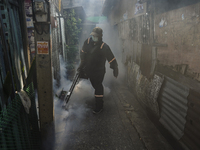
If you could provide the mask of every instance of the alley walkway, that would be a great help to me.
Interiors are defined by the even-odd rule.
[[[56,126],[55,141],[55,150],[147,150],[171,150],[173,149],[148,118],[140,105],[136,100],[133,95],[126,86],[117,84],[110,89],[105,89],[105,91],[109,91],[105,94],[104,103],[104,108],[103,112],[97,115],[92,114],[92,109],[94,100],[90,94],[93,94],[93,91],[89,88],[90,92],[88,92],[88,88],[84,85],[85,88],[83,90],[83,85],[76,88],[74,93],[70,101],[71,102],[70,107],[68,111],[59,109],[60,104],[58,99],[55,108]],[[87,93],[83,95],[79,93]]]

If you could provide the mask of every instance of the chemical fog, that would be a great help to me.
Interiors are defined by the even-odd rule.
[[[54,118],[55,122],[56,144],[57,145],[65,140],[70,139],[71,132],[83,130],[81,123],[88,115],[93,115],[92,110],[95,103],[94,90],[90,83],[90,81],[85,79],[81,79],[75,88],[72,94],[69,102],[66,109],[62,109],[63,101],[59,99],[56,95],[60,96],[59,95],[62,90],[69,91],[70,87],[71,87],[72,81],[67,80],[66,75],[67,70],[66,69],[66,65],[61,56],[60,57],[60,71],[61,79],[59,88],[55,85],[57,85],[56,80],[53,81],[54,85]],[[108,62],[106,62],[106,72],[105,77],[103,82],[104,88],[104,97],[108,96],[112,89],[112,86],[118,83],[124,82],[125,69],[122,63],[121,64],[121,59],[122,47],[118,38],[118,32],[114,31],[109,25],[108,23],[104,24],[97,24],[96,26],[103,28],[103,42],[107,43],[111,49],[117,60],[119,71],[119,75],[117,79],[113,75],[113,71],[110,67]],[[87,37],[90,37],[89,33]],[[76,66],[76,70],[77,68],[79,66]],[[80,41],[87,40],[85,39]],[[80,43],[81,45],[84,43]],[[91,31],[92,33],[92,28]]]
[[[68,106],[67,110],[66,110],[62,108],[63,103],[64,102],[57,97],[56,98],[56,94],[59,95],[62,90],[67,91],[70,89],[72,82],[66,79],[66,65],[62,59],[62,57],[60,57],[60,71],[61,79],[60,84],[61,82],[60,88],[56,87],[56,82],[54,79],[54,99],[55,129],[55,133],[57,133],[58,137],[55,137],[56,141],[56,143],[59,143],[59,141],[66,140],[66,138],[70,138],[70,132],[78,131],[82,130],[81,126],[81,122],[85,119],[87,115],[91,115],[94,104],[94,90],[90,83],[90,81],[85,79],[79,81],[79,82],[76,86],[71,96]],[[106,72],[105,77],[103,82],[104,88],[104,97],[108,96],[110,92],[112,89],[111,88],[114,84],[118,83],[123,82],[125,70],[121,62],[121,46],[116,32],[111,29],[108,24],[98,24],[97,26],[101,27],[103,30],[103,41],[109,45],[111,49],[117,60],[119,69],[119,75],[117,79],[113,75],[113,71],[110,67],[108,62],[106,62]],[[78,67],[77,65],[76,68]]]

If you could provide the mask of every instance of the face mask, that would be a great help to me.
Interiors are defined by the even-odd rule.
[[[92,40],[95,42],[99,41],[98,40],[98,37],[96,37],[92,36]]]

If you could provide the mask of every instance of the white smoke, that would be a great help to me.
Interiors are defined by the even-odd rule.
[[[102,8],[105,0],[73,0],[71,4],[69,1],[70,0],[63,0],[63,4],[67,6],[64,7],[74,7],[82,6],[84,9],[87,16],[96,16],[101,15],[102,11]],[[72,3],[72,6],[71,5]]]
[[[123,63],[122,62],[122,45],[119,38],[117,29],[115,29],[111,26],[109,24],[105,23],[106,24],[99,24],[95,25],[101,28],[102,28],[103,32],[103,43],[104,41],[107,45],[108,44],[116,59],[118,64],[119,74],[117,78],[116,79],[113,75],[113,71],[110,67],[109,63],[106,63],[106,73],[104,81],[104,84],[108,86],[113,84],[113,83],[117,82],[119,83],[124,82],[125,77],[126,73],[126,69]]]
[[[66,140],[66,135],[70,140],[70,136],[71,132],[82,130],[81,125],[81,123],[85,118],[87,114],[91,114],[94,104],[94,90],[89,80],[80,80],[78,84],[75,87],[67,106],[67,110],[62,108],[63,101],[59,99],[56,95],[57,93],[58,97],[60,93],[63,89],[63,91],[67,91],[70,89],[72,82],[66,79],[66,72],[67,72],[65,63],[62,59],[62,57],[60,57],[60,77],[61,75],[60,87],[57,87],[56,81],[52,82],[54,83],[54,114],[55,126],[56,140],[55,147],[56,149],[56,145],[61,145],[58,143],[64,143],[63,139],[64,140]],[[110,90],[108,87],[104,87],[104,90],[105,96],[109,94]],[[61,147],[57,147],[58,149]]]

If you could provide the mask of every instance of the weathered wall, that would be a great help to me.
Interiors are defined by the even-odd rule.
[[[147,107],[150,110],[158,117],[161,124],[173,135],[176,140],[180,142],[184,149],[191,149],[191,150],[200,148],[200,127],[199,129],[200,123],[200,117],[199,119],[200,111],[198,110],[200,103],[200,93],[196,92],[187,86],[176,80],[174,77],[177,72],[169,72],[173,75],[167,77],[166,74],[156,72],[151,80],[148,80],[141,72],[140,66],[133,62],[129,62],[127,66],[127,83],[130,89],[134,94],[137,98],[138,101],[142,102],[143,106]],[[192,80],[185,77],[182,75],[178,77],[183,79],[180,80]],[[200,87],[200,84],[197,85]]]
[[[152,80],[150,81],[144,76],[142,74],[140,70],[140,66],[133,62],[129,62],[127,66],[127,74],[128,72],[127,81],[128,85],[130,88],[134,93],[138,100],[142,102],[145,106],[154,112],[154,114],[158,116],[159,118],[159,108],[157,100],[160,90],[162,83],[164,79],[164,76],[160,76],[156,74],[154,76]]]
[[[143,6],[144,6],[144,13],[135,15],[135,6],[137,1],[121,0],[113,7],[108,15],[108,18],[111,25],[118,25],[119,29],[119,35],[122,40],[124,44],[124,49],[126,49],[125,55],[132,53],[129,49],[133,49],[134,56],[140,53],[136,46],[136,45],[141,44],[151,44],[154,46],[158,46],[158,50],[157,57],[159,63],[165,66],[169,66],[174,70],[181,73],[186,75],[196,80],[200,81],[200,67],[197,66],[200,62],[200,59],[198,59],[200,55],[199,44],[199,33],[200,25],[199,27],[200,17],[200,3],[195,4],[165,12],[166,13],[152,15],[154,14],[153,3],[150,3],[150,1],[146,1]],[[125,59],[129,56],[124,56]]]
[[[200,64],[199,35],[200,35],[199,31],[200,3],[180,8],[175,8],[171,11],[165,10],[165,12],[160,14],[155,12],[152,4],[148,5],[147,10],[148,14],[144,14],[139,16],[134,16],[134,10],[136,1],[121,0],[112,8],[108,15],[109,19],[111,25],[117,25],[118,29],[118,35],[122,42],[122,54],[123,62],[127,68],[127,83],[131,91],[133,91],[138,100],[144,106],[153,111],[165,128],[179,141],[183,144],[183,149],[200,149],[200,140],[199,136],[200,130],[199,126],[200,118],[198,118],[199,114],[198,108],[200,101],[199,97],[200,85],[200,68],[198,65]]]
[[[199,46],[200,40],[200,24],[199,26],[200,20],[200,3],[196,3],[198,4],[188,6],[161,14],[155,15],[155,33],[154,31],[155,38],[155,42],[158,43],[167,44],[167,47],[158,47],[158,54],[157,56],[160,64],[171,66],[177,71],[182,70],[185,74],[190,76],[200,81],[200,66],[199,68],[200,60],[200,44]],[[183,70],[183,66],[185,69],[185,65],[188,65],[188,69]]]
[[[155,114],[159,115],[158,104],[156,105],[156,100],[153,100],[153,94],[149,91],[153,90],[152,86],[156,77],[151,76],[152,80],[148,80],[144,74],[149,74],[146,76],[150,77],[151,68],[156,69],[151,66],[152,58],[152,45],[148,43],[150,43],[150,36],[149,15],[143,15],[139,14],[135,15],[135,5],[137,1],[130,1],[124,0],[126,1],[121,1],[114,7],[109,16],[109,21],[113,24],[117,23],[118,29],[118,35],[122,42],[122,61],[127,67],[127,73],[128,71],[127,79],[130,87],[135,93],[139,100],[143,102],[146,106],[150,108]],[[127,14],[127,18],[123,15]],[[145,10],[146,8],[146,2],[145,4]]]
[[[140,15],[136,14],[135,13],[135,5],[137,2],[137,0],[119,0],[119,2],[114,6],[116,7],[112,7],[111,10],[110,14],[108,16],[109,21],[111,25],[120,24],[118,23],[125,21],[123,20],[131,19]],[[146,10],[146,3],[143,4],[144,10]]]
[[[118,24],[118,34],[120,38],[122,41],[122,47],[123,59],[123,63],[127,63],[128,60],[129,62],[131,58],[132,60],[138,64],[140,64],[141,50],[142,43],[143,39],[142,37],[143,31],[142,27],[138,26],[142,23],[142,17],[138,17],[140,18],[135,18],[124,21]]]

